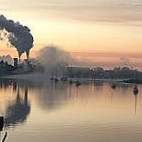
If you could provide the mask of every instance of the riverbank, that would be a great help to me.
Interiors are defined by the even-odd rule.
[[[126,83],[129,83],[142,84],[142,79],[128,79],[123,81]]]
[[[27,81],[40,82],[48,82],[50,81],[50,77],[49,75],[35,72],[35,73],[20,74],[16,75],[11,75],[1,76],[0,78],[10,79],[19,80]],[[122,82],[125,80],[121,79],[113,79],[115,80],[109,79],[99,79],[83,78],[68,78],[68,80],[77,81],[77,80],[81,82],[85,82],[96,81],[111,82]],[[61,78],[62,77],[58,77],[59,81]]]

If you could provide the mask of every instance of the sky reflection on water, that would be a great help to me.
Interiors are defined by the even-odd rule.
[[[60,82],[56,84],[54,82],[44,83],[23,82],[19,81],[6,80],[2,80],[0,83],[0,112],[5,118],[5,125],[4,130],[1,134],[1,138],[4,134],[4,131],[8,131],[8,136],[6,141],[11,142],[23,142],[27,141],[32,142],[37,142],[41,141],[46,142],[48,141],[53,142],[92,142],[96,141],[99,142],[114,141],[119,142],[134,141],[138,141],[142,140],[142,99],[141,92],[142,86],[139,84],[139,94],[134,96],[133,91],[134,84],[126,84],[118,83],[116,89],[111,89],[111,84],[104,82],[93,82],[83,83],[83,85],[78,87],[65,83]]]

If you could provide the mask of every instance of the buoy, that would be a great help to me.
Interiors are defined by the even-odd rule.
[[[138,87],[136,84],[133,89],[134,96],[135,94],[136,96],[139,92]]]
[[[72,85],[73,83],[72,79],[71,81],[70,79],[69,84]]]
[[[54,80],[55,80],[55,84],[56,83],[59,81],[56,77]]]
[[[115,89],[116,87],[116,83],[113,83],[111,86],[112,89]]]

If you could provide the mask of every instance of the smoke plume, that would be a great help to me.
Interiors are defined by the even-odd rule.
[[[10,45],[14,46],[17,50],[18,52],[19,58],[21,57],[22,53],[26,52],[27,56],[28,59],[29,55],[29,52],[30,50],[33,46],[33,37],[30,32],[30,29],[26,26],[21,25],[19,22],[14,22],[13,20],[9,20],[5,17],[2,15],[0,15],[0,28],[1,32],[0,36],[0,40],[2,40],[6,38],[10,44]]]
[[[65,70],[68,65],[71,64],[72,60],[72,59],[69,53],[66,52],[58,47],[57,47],[53,45],[45,47],[39,51],[38,58],[41,64],[43,65],[46,72],[47,73],[53,76],[53,75],[55,76],[59,75],[60,76],[64,76],[65,74]]]

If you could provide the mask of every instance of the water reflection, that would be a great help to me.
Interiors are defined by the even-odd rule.
[[[104,85],[104,82],[100,80],[101,81],[97,80],[99,81],[94,81],[94,85],[100,87]]]
[[[137,95],[133,95],[135,96],[135,115],[137,112]]]
[[[52,82],[41,83],[16,81],[14,80],[5,80],[4,82],[0,81],[0,95],[2,102],[7,102],[4,106],[5,127],[8,132],[9,137],[8,141],[13,142],[20,141],[24,142],[24,140],[26,141],[35,142],[39,140],[46,142],[48,138],[50,142],[63,141],[69,139],[70,142],[87,141],[92,142],[96,141],[100,142],[104,142],[106,137],[106,131],[108,135],[113,134],[116,130],[124,133],[124,127],[121,127],[124,125],[128,127],[132,124],[141,124],[142,113],[141,112],[142,104],[136,102],[142,100],[141,95],[133,95],[133,86],[135,85],[118,83],[115,89],[111,89],[111,83],[103,82],[97,82],[93,83],[89,82],[82,83],[82,85],[78,87],[74,84],[64,83],[59,81],[58,83]],[[3,138],[7,136],[7,132],[1,137]],[[100,138],[103,138],[102,134],[105,138],[101,141]],[[119,126],[116,128],[114,127],[115,125]],[[113,130],[111,128],[112,124],[113,125]],[[120,133],[116,133],[120,136],[121,138]],[[23,125],[17,125],[19,124],[25,124]],[[27,139],[25,140],[25,134]],[[19,138],[15,137],[19,135]],[[115,141],[115,138],[112,140]]]
[[[30,103],[28,101],[28,87],[26,84],[24,87],[24,94],[21,94],[20,91],[20,87],[21,87],[18,83],[18,82],[10,80],[1,80],[0,83],[1,89],[5,89],[6,90],[11,88],[12,86],[13,88],[13,90],[16,94],[16,98],[12,104],[10,103],[9,102],[5,109],[7,110],[5,110],[5,114],[4,116],[0,116],[0,137],[2,142],[4,142],[6,139],[8,134],[7,130],[6,133],[3,129],[3,127],[16,126],[17,124],[25,122],[30,112]],[[1,135],[2,131],[5,134]],[[22,95],[24,96],[22,99]]]
[[[139,92],[138,89],[137,85],[135,85],[133,89],[133,94],[135,98],[135,115],[137,111],[137,96]]]
[[[59,84],[55,83],[46,83],[48,84],[44,84],[41,88],[41,89],[36,92],[38,92],[36,97],[36,101],[37,100],[39,105],[42,109],[50,111],[56,109],[60,108],[61,107],[66,104],[67,100],[68,102],[67,91],[67,84],[57,83]]]
[[[18,86],[17,94],[15,102],[11,105],[7,106],[6,110],[5,125],[5,126],[9,126],[14,125],[19,123],[23,123],[27,118],[27,117],[30,112],[30,104],[28,102],[28,89],[26,86],[24,94],[24,99],[22,99],[19,91],[19,87]]]

